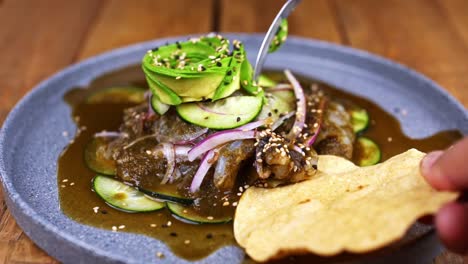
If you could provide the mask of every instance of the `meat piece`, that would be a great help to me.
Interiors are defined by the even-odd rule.
[[[165,174],[167,162],[161,149],[156,147],[156,141],[146,141],[126,149],[120,147],[119,151],[114,152],[114,159],[116,162],[116,176],[124,181],[134,184],[138,187],[141,181],[147,181],[150,179],[159,182]]]
[[[288,139],[268,129],[260,133],[256,150],[256,161],[255,161],[259,178],[265,182],[274,184],[274,185],[298,182],[306,179],[314,175],[316,171],[317,155],[313,149],[305,146],[302,143],[292,142]]]
[[[131,141],[132,140],[153,133],[152,126],[154,122],[158,119],[158,115],[148,113],[148,104],[142,104],[137,106],[126,109],[124,111],[123,123],[120,128],[121,132],[126,133]]]
[[[173,143],[190,140],[193,136],[207,131],[207,129],[196,125],[191,124],[182,120],[174,110],[171,110],[165,114],[155,121],[152,128],[154,134],[159,142],[169,142]]]
[[[319,154],[327,154],[340,156],[348,159],[352,159],[353,150],[353,146],[355,138],[355,134],[352,127],[350,114],[346,111],[345,107],[337,102],[332,101],[328,103],[322,120],[321,129],[316,142],[315,141],[314,147]]]
[[[253,157],[255,148],[254,145],[254,140],[237,140],[239,141],[234,141],[227,144],[220,150],[214,173],[213,180],[216,187],[221,190],[230,190],[234,187],[239,170],[242,166],[245,161]]]

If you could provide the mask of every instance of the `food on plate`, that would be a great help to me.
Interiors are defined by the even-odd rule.
[[[445,203],[455,200],[459,194],[448,192],[438,192],[429,185],[419,173],[419,163],[425,154],[414,149],[411,149],[384,162],[370,167],[357,167],[345,159],[335,156],[319,156],[318,173],[312,179],[295,184],[273,189],[249,188],[243,195],[238,206],[234,223],[234,231],[237,242],[245,248],[250,257],[257,261],[265,261],[275,257],[297,253],[313,253],[324,256],[336,255],[344,251],[355,253],[364,253],[383,247],[403,237],[411,225],[420,217],[434,213]]]
[[[459,137],[448,134],[424,141],[413,140],[404,136],[396,120],[380,108],[367,100],[327,86],[321,83],[300,78],[288,70],[266,73],[253,81],[252,69],[242,42],[212,34],[160,46],[148,51],[143,58],[141,67],[128,68],[101,78],[88,89],[77,89],[68,95],[74,107],[74,119],[79,129],[76,137],[60,157],[59,164],[60,207],[67,215],[80,222],[117,231],[137,232],[163,240],[178,255],[188,259],[198,259],[223,246],[235,244],[232,226],[234,219],[237,242],[256,260],[265,260],[283,253],[294,253],[302,249],[322,255],[336,254],[342,251],[361,252],[384,246],[402,236],[404,231],[421,213],[429,213],[453,195],[433,192],[435,200],[409,214],[389,205],[403,201],[409,206],[416,205],[418,197],[426,199],[429,190],[414,173],[415,164],[422,154],[413,150],[379,165],[374,165],[412,146],[430,148],[436,143],[446,146]],[[366,229],[364,216],[351,221],[348,211],[322,210],[333,205],[366,206],[395,220],[395,226],[384,232],[381,240],[369,244],[358,236],[355,250],[323,226],[320,221],[312,222],[314,215],[288,219],[290,214],[313,213],[308,210],[297,212],[297,208],[309,206],[309,201],[298,207],[296,203],[304,200],[316,201],[310,204],[323,205],[314,212],[319,216],[350,220],[352,231],[358,234],[374,234],[375,228]],[[287,230],[302,225],[311,230],[321,230],[330,240],[320,248],[315,248],[315,239],[305,240],[298,234],[263,241],[273,244],[263,251],[256,248],[256,234],[277,228]],[[271,49],[275,51],[285,41],[288,23],[284,20]],[[342,201],[335,197],[346,187],[367,186],[353,195],[344,193]],[[382,203],[381,212],[376,206],[377,193],[387,198],[392,194],[399,194]],[[382,178],[395,185],[391,191],[375,182]],[[281,225],[272,225],[267,218],[270,214],[281,220]],[[262,211],[256,201],[264,201]],[[293,244],[298,239],[307,244]],[[300,229],[311,237],[316,235]],[[405,181],[416,185],[404,185]]]

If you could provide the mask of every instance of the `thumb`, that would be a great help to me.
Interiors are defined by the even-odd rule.
[[[464,190],[468,190],[468,137],[466,137],[445,151],[438,151],[429,153],[421,162],[421,173],[434,188],[441,190],[455,190],[459,191]]]

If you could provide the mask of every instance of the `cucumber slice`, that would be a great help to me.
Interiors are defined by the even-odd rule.
[[[268,91],[265,96],[267,100],[260,113],[257,117],[258,120],[262,120],[268,118],[272,118],[273,122],[277,120],[281,114],[288,113],[295,110],[295,105],[296,99],[293,91]]]
[[[364,109],[356,109],[351,111],[351,122],[355,133],[359,133],[363,131],[368,128],[369,122],[369,117],[368,112]]]
[[[188,222],[195,224],[220,224],[230,222],[233,218],[229,216],[217,218],[217,217],[203,216],[199,215],[196,211],[189,207],[185,207],[176,203],[172,203],[168,202],[167,205],[168,208],[173,215],[175,217],[183,221]]]
[[[141,103],[145,100],[145,96],[144,96],[146,89],[137,87],[112,87],[99,91],[95,92],[86,98],[86,102],[91,104],[104,103]]]
[[[200,126],[215,129],[228,129],[238,127],[251,121],[258,115],[262,108],[263,100],[261,96],[234,96],[218,100],[215,102],[208,102],[186,103],[177,106],[176,109],[180,117],[186,121]]]
[[[86,147],[84,154],[85,163],[90,169],[97,173],[107,175],[116,175],[116,168],[115,161],[110,158],[106,158],[106,152],[108,151],[108,147],[109,139],[104,137],[95,137]]]
[[[381,151],[378,145],[372,140],[366,137],[360,137],[357,139],[356,152],[358,159],[356,163],[360,166],[370,166],[378,163],[381,159]]]
[[[169,110],[170,106],[171,105],[169,105],[162,103],[156,95],[152,95],[151,98],[151,105],[154,111],[161,115],[163,115]]]
[[[110,206],[123,211],[132,213],[139,212],[150,212],[159,210],[165,207],[165,203],[152,200],[148,198],[141,192],[134,188],[114,179],[101,175],[97,175],[93,180],[93,190]]]
[[[276,86],[277,84],[277,83],[268,77],[264,75],[260,75],[258,79],[258,85],[261,87],[267,87],[267,88]]]
[[[189,205],[193,203],[194,199],[183,196],[176,192],[178,191],[166,190],[154,190],[156,191],[140,188],[138,188],[141,192],[155,199],[165,201],[178,203],[186,205]]]

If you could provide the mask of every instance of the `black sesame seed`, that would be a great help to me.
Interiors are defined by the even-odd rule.
[[[177,233],[173,232],[172,233],[171,231],[170,236],[175,237],[177,237]]]
[[[273,109],[274,113],[278,114],[276,113],[278,113],[278,109],[274,109],[274,111]]]
[[[217,62],[216,64],[219,68],[220,66],[221,68],[222,64],[221,62]]]
[[[103,214],[107,214],[108,212],[105,210],[101,210],[102,215]]]
[[[206,120],[210,118],[207,116],[203,118]]]
[[[301,99],[296,99],[296,102],[299,102],[300,100]]]
[[[227,81],[223,83],[225,84],[223,85],[229,85],[231,83]]]
[[[226,75],[227,74],[229,77],[232,73],[232,72],[231,70],[227,71]]]
[[[213,237],[214,236],[210,233],[209,232],[206,236],[207,239],[212,239]]]
[[[268,112],[268,116],[271,117],[272,115],[272,113],[270,112]]]
[[[167,228],[169,226],[167,224],[163,224],[162,227],[163,228]]]
[[[176,44],[177,48],[180,49],[182,48],[180,43],[177,41]]]
[[[200,67],[201,71],[205,71],[206,69],[203,65]]]
[[[241,118],[239,117],[237,117],[236,121],[239,122],[241,121]]]
[[[151,50],[154,52],[158,51],[159,47],[156,47]]]
[[[315,165],[312,165],[312,169],[313,167],[316,171],[318,167],[316,166],[318,165],[313,164]]]

